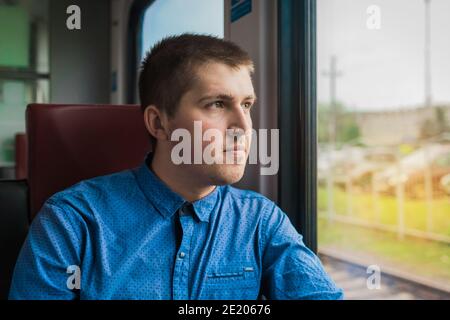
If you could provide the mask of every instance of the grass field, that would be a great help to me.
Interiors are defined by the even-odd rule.
[[[351,253],[369,255],[387,262],[399,269],[444,282],[450,285],[450,245],[444,243],[408,237],[400,240],[395,233],[379,231],[338,222],[331,222],[326,219],[327,201],[326,190],[320,188],[318,194],[318,209],[319,213],[318,226],[319,247],[329,247]],[[375,206],[374,200],[370,194],[355,194],[352,200],[352,216],[371,222],[376,221],[378,209],[379,223],[394,226],[397,222],[397,201],[394,197],[379,196],[377,210]],[[405,227],[426,231],[426,201],[405,199]],[[445,235],[450,235],[450,200],[445,198],[433,201],[433,232]],[[347,206],[347,195],[343,190],[335,189],[334,195],[335,209],[336,213],[344,216],[348,215]]]
[[[376,202],[371,194],[353,194],[351,202],[352,204],[352,216],[370,222],[376,222],[379,216],[379,223],[392,226],[397,224],[397,198],[388,196],[379,196]],[[426,231],[427,211],[427,201],[410,199],[405,198],[404,205],[404,219],[405,227],[422,231]],[[432,205],[432,232],[439,234],[450,236],[450,197],[444,197],[442,198],[433,200]],[[334,204],[336,214],[348,216],[347,203],[347,196],[346,192],[338,188],[334,188]],[[325,188],[319,188],[318,193],[318,212],[327,211],[327,193]]]

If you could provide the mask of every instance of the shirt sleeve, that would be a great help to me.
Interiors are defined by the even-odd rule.
[[[80,236],[82,228],[81,223],[75,219],[74,215],[67,214],[59,207],[50,203],[46,202],[39,213],[32,222],[29,232],[20,252],[15,268],[9,294],[9,300],[34,300],[47,299],[54,300],[61,299],[68,300],[77,298],[78,294],[76,277],[80,275],[81,271],[78,266],[80,266]]]
[[[281,299],[285,300],[298,299],[331,300],[343,299],[343,291],[339,288],[336,285],[326,272],[320,260],[303,242],[302,237],[296,230],[285,213],[275,205],[266,218],[265,229],[265,236],[263,259],[262,290],[263,295],[268,299]]]

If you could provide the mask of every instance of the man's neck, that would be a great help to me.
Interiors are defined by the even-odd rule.
[[[215,188],[215,186],[206,186],[198,184],[198,178],[191,177],[187,171],[182,168],[184,167],[174,165],[170,159],[165,159],[161,152],[155,152],[151,162],[149,165],[149,169],[173,191],[181,196],[186,200],[190,202],[193,202],[206,196],[212,192]]]

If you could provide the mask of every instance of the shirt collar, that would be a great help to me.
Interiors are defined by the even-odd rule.
[[[134,170],[134,174],[142,191],[146,197],[156,208],[159,213],[165,218],[169,218],[174,214],[185,204],[190,203],[180,195],[173,191],[160,179],[154,174],[150,168],[150,164],[153,155],[150,151],[146,156],[142,165]],[[203,222],[208,222],[212,211],[213,211],[219,198],[219,194],[220,186],[216,186],[214,190],[206,196],[193,202],[192,203],[195,213],[198,219]]]

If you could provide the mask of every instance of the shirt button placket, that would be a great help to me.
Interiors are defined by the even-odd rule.
[[[189,214],[183,214],[180,218],[181,225],[183,230],[183,235],[180,247],[178,251],[176,260],[175,261],[175,269],[173,283],[173,296],[175,300],[189,299],[188,287],[189,267],[189,259],[190,244],[194,225],[193,216]]]

